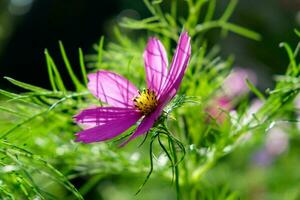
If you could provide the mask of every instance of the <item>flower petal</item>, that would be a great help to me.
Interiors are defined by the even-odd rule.
[[[95,142],[103,141],[111,139],[119,135],[128,129],[136,123],[139,119],[141,117],[140,114],[135,112],[135,113],[125,116],[120,117],[103,124],[90,129],[84,130],[76,134],[77,137],[75,141],[78,142],[90,143]]]
[[[158,39],[154,38],[150,38],[149,40],[143,56],[144,57],[145,67],[147,82],[148,89],[152,90],[156,92],[156,94],[159,94],[163,84],[165,81],[167,75],[167,71],[168,61],[166,51],[164,47],[160,41]]]
[[[190,37],[189,37],[187,32],[183,32],[180,36],[178,45],[177,46],[175,54],[174,54],[170,70],[167,76],[167,79],[164,84],[163,88],[164,88],[160,95],[159,96],[160,101],[162,101],[164,105],[165,104],[172,99],[175,95],[179,87],[186,69],[191,53]]]
[[[102,125],[114,120],[128,116],[135,115],[139,112],[134,109],[130,108],[129,108],[107,107],[95,107],[97,108],[93,108],[82,110],[79,114],[74,116],[76,123],[81,124],[88,125],[90,128],[96,126]]]
[[[126,107],[124,108],[132,107],[134,104],[132,100],[137,93],[137,89],[133,84],[123,77],[115,73],[103,70],[99,71],[95,72],[97,73],[89,74],[88,76],[89,80],[88,87],[92,94],[93,94],[97,97],[102,101],[107,103],[112,106],[121,107]]]
[[[158,119],[161,114],[163,107],[161,106],[159,106],[153,113],[148,116],[145,116],[144,118],[133,134],[129,137],[130,138],[119,146],[124,146],[129,142],[139,136],[145,133],[150,130],[153,126],[153,125],[157,119]]]

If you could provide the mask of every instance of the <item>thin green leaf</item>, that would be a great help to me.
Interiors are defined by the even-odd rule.
[[[63,81],[59,72],[54,61],[49,53],[47,49],[45,50],[45,54],[47,62],[52,69],[54,73],[53,76],[52,76],[55,81],[55,83],[59,89],[60,91],[65,92],[66,92],[66,89],[64,85]]]
[[[100,41],[99,39],[98,52],[98,63],[99,69],[101,67],[103,55],[103,50],[104,40],[104,36],[101,36]]]
[[[5,185],[0,185],[0,194],[1,196],[0,197],[3,197],[2,194],[6,195],[8,195],[4,197],[4,199],[9,198],[7,199],[15,200],[15,198],[12,193],[12,192],[9,191],[5,189]]]
[[[261,38],[260,34],[257,33],[246,28],[244,28],[240,26],[230,23],[225,23],[223,26],[223,28],[233,32],[237,34],[242,35],[242,36],[250,38],[250,39],[257,40],[257,41],[261,40]]]
[[[97,174],[99,175],[94,176],[87,181],[79,190],[80,194],[84,195],[88,193],[94,186],[98,184],[100,180],[104,177],[102,174]]]
[[[246,83],[249,88],[260,100],[264,102],[266,99],[264,95],[251,83],[248,79],[246,79]]]
[[[40,171],[41,174],[46,175],[50,178],[60,183],[71,192],[79,199],[83,200],[82,196],[78,191],[61,172],[60,172],[49,163],[40,157],[40,156],[33,154],[25,149],[19,147],[9,143],[1,141],[1,143],[6,145],[13,149],[14,150],[16,155],[10,157],[15,161],[13,162],[15,162],[22,167],[25,171],[26,173],[26,168],[31,166],[24,166],[24,164],[17,159],[16,160],[17,156],[23,156],[27,158],[32,160],[32,162],[37,162],[49,170],[50,170],[51,174],[45,171],[40,170],[36,169],[36,170]],[[7,150],[0,150],[0,151],[6,153],[7,155]],[[27,174],[30,179],[30,175],[28,172]],[[37,187],[39,191],[39,189],[37,186],[36,189]],[[11,153],[13,152],[8,152]]]
[[[7,97],[12,98],[17,98],[22,96],[11,92],[10,92],[0,89],[0,94],[1,94]]]
[[[35,114],[28,118],[24,120],[19,123],[16,124],[11,128],[3,133],[0,137],[0,139],[2,139],[6,137],[14,131],[23,125],[30,122],[36,118],[46,113],[47,109],[45,112],[45,110],[40,112],[36,114]]]
[[[226,22],[220,21],[209,21],[211,22],[206,22],[202,24],[197,25],[195,28],[195,32],[197,33],[201,33],[208,30],[216,28],[221,28],[235,33],[248,38],[259,41],[261,38],[260,34],[257,33],[246,28],[241,27],[237,25]]]
[[[151,13],[152,15],[156,15],[155,9],[154,8],[149,1],[150,0],[143,0],[144,2],[144,3],[148,9]]]
[[[25,89],[35,92],[46,92],[49,91],[45,89],[40,87],[35,86],[19,81],[9,77],[3,77],[7,80],[13,84],[24,89]]]
[[[88,82],[87,77],[86,69],[84,61],[84,57],[83,52],[81,48],[79,48],[79,59],[80,63],[81,71],[83,78],[84,83],[87,87]]]
[[[228,5],[224,13],[220,19],[220,21],[227,21],[230,17],[235,9],[238,2],[238,0],[231,0]]]
[[[178,163],[177,165],[178,161],[176,150],[176,148],[174,144],[174,141],[170,138],[171,145],[173,156],[174,161],[175,165],[174,164],[175,172],[175,180],[176,190],[177,196],[177,200],[180,200],[181,199],[181,195],[179,183],[179,174]]]
[[[216,0],[210,0],[209,3],[208,7],[204,20],[204,22],[207,22],[213,19],[213,17],[215,10],[216,4]]]
[[[172,172],[173,176],[175,175],[174,172],[175,174],[174,168],[175,164],[170,154],[167,149],[163,143],[163,141],[161,141],[159,134],[158,136],[158,141],[161,147],[167,156],[168,158],[171,163],[172,168]]]
[[[55,80],[52,67],[51,66],[50,60],[47,58],[46,53],[45,54],[46,61],[47,67],[47,69],[48,73],[51,86],[53,91],[57,91],[57,88],[55,84]],[[45,52],[48,50],[46,48]]]
[[[294,31],[297,36],[300,37],[300,30],[299,32],[296,28]]]
[[[153,5],[157,4],[161,4],[162,2],[162,0],[153,0],[152,3]]]
[[[171,16],[174,18],[172,19],[176,19],[177,13],[177,0],[172,0],[171,3],[171,8],[170,6],[171,12]]]
[[[156,136],[152,137],[151,139],[149,152],[150,164],[150,169],[144,181],[136,193],[136,195],[141,192],[141,191],[144,186],[148,181],[153,171],[153,143],[156,137]]]
[[[284,48],[286,51],[288,55],[290,61],[291,69],[294,75],[298,74],[299,70],[297,66],[294,54],[292,50],[288,44],[286,43],[280,43],[280,45],[279,46]]]
[[[76,76],[75,73],[74,73],[68,58],[66,54],[66,52],[62,42],[60,41],[59,40],[59,45],[62,56],[63,59],[66,67],[71,79],[72,80],[74,85],[75,85],[77,91],[81,91],[84,88]]]
[[[14,115],[21,117],[25,117],[27,116],[23,114],[19,112],[18,112],[6,107],[0,106],[0,110]]]

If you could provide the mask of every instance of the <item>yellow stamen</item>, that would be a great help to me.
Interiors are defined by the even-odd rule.
[[[139,90],[139,95],[134,98],[133,100],[135,104],[135,107],[144,115],[148,115],[154,111],[157,106],[158,102],[157,103],[157,98],[155,92],[147,89],[144,89],[141,93]]]

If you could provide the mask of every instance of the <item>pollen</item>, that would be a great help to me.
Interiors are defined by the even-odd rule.
[[[138,91],[139,95],[137,96],[133,99],[135,106],[142,114],[147,116],[148,115],[154,111],[158,104],[157,98],[155,92],[148,89],[144,89],[143,91]]]

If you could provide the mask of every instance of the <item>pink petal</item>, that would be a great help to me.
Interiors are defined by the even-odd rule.
[[[167,79],[163,87],[163,91],[161,93],[159,97],[160,101],[164,104],[168,103],[175,95],[179,87],[185,72],[191,53],[191,49],[190,38],[187,33],[188,32],[183,32],[179,38],[179,42],[177,46],[175,54],[173,57],[172,63],[170,69],[170,70],[167,76]]]
[[[160,41],[158,39],[154,38],[150,38],[148,42],[147,46],[144,52],[144,56],[145,68],[147,80],[148,89],[155,91],[157,95],[158,94],[160,93],[161,87],[165,81],[167,75],[167,71],[168,61],[166,51],[164,47]]]
[[[89,74],[88,76],[89,80],[88,87],[92,94],[93,94],[97,97],[102,101],[107,103],[112,106],[121,107],[126,107],[124,108],[132,107],[134,104],[132,100],[137,93],[137,88],[131,83],[128,80],[121,76],[112,72],[102,70],[100,71],[95,72],[97,73]]]
[[[143,134],[149,131],[153,126],[153,125],[157,119],[158,119],[161,114],[163,107],[161,106],[159,106],[153,113],[148,116],[145,116],[144,118],[133,134],[131,135],[129,139],[120,145],[120,146],[124,146],[125,145],[130,141]]]
[[[128,129],[136,123],[139,119],[141,117],[140,114],[135,112],[135,113],[126,116],[122,116],[120,117],[103,124],[90,129],[84,130],[76,134],[77,137],[75,141],[78,142],[90,143],[95,142],[103,141],[111,139],[119,135]]]
[[[132,108],[127,108],[107,107],[98,107],[94,108],[86,109],[82,111],[77,115],[73,117],[78,124],[81,124],[88,125],[89,128],[96,126],[102,125],[109,122],[114,120],[118,120],[120,118],[128,116],[135,115],[139,112]]]

